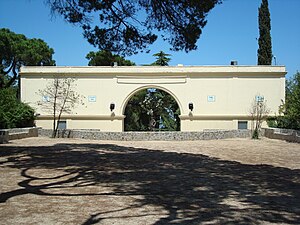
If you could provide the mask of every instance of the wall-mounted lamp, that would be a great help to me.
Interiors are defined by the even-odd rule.
[[[110,109],[112,112],[115,108],[115,105],[116,104],[112,103],[110,105]]]
[[[189,103],[188,106],[191,112],[192,110],[193,112],[194,105],[193,107],[193,103]]]

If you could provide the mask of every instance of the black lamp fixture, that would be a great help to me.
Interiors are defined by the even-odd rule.
[[[110,109],[112,112],[115,108],[115,105],[116,104],[112,103],[110,105]]]
[[[193,112],[194,105],[193,107],[193,103],[189,103],[188,106],[191,112],[192,110]]]

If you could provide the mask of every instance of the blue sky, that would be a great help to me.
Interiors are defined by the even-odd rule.
[[[127,58],[139,65],[152,63],[155,59],[152,55],[162,50],[172,55],[170,65],[184,64],[185,65],[228,65],[231,60],[237,60],[239,65],[254,65],[257,63],[258,13],[258,8],[262,0],[224,0],[223,4],[216,6],[210,13],[208,17],[208,22],[198,43],[198,50],[187,53],[183,52],[173,52],[169,50],[170,46],[165,42],[159,40],[154,45],[150,47],[151,52],[132,56]],[[1,10],[0,19],[0,27],[5,27],[16,33],[21,33],[30,38],[41,38],[51,47],[55,50],[54,58],[58,66],[86,66],[88,62],[85,57],[88,52],[97,50],[84,39],[80,28],[67,23],[59,16],[51,18],[50,9],[43,4],[43,0],[0,0],[0,6]],[[271,17],[273,53],[276,57],[277,65],[286,65],[288,72],[288,78],[300,70],[300,19],[299,15],[300,7],[300,0],[269,0],[269,5]]]

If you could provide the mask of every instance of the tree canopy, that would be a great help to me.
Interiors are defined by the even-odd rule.
[[[55,51],[46,44],[43,40],[34,38],[30,39],[21,34],[17,34],[7,29],[1,28],[0,33],[0,88],[4,88],[12,86],[19,77],[19,70],[21,66],[34,66],[51,65],[55,65],[55,62],[52,57]]]
[[[154,33],[159,31],[163,34],[162,38],[171,44],[173,50],[185,50],[186,52],[197,49],[196,43],[200,36],[207,22],[206,18],[209,12],[218,4],[223,0],[176,0],[172,1],[162,0],[109,0],[105,1],[89,0],[46,0],[53,13],[61,14],[67,22],[78,25],[82,27],[84,36],[88,42],[102,50],[106,50],[123,55],[128,55],[135,54],[146,49],[149,45],[154,43],[158,36]],[[98,21],[93,21],[93,18],[98,18]]]
[[[129,60],[127,60],[123,57],[119,55],[113,54],[109,51],[101,50],[103,51],[94,52],[92,51],[87,54],[86,57],[89,61],[88,65],[91,66],[109,66],[113,65],[114,62],[117,62],[119,66],[134,66],[135,64],[135,63]]]
[[[271,30],[271,23],[270,14],[268,6],[268,0],[262,0],[261,7],[260,5],[259,12],[259,38],[258,42],[259,46],[258,53],[258,65],[271,65],[272,63],[272,56],[273,58],[272,51],[272,46],[270,30]]]

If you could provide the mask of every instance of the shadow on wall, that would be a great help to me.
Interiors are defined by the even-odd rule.
[[[266,165],[247,165],[236,162],[220,160],[202,155],[184,154],[175,153],[102,144],[58,144],[54,146],[40,147],[25,147],[3,146],[0,152],[0,157],[5,157],[9,160],[0,162],[0,167],[11,167],[19,169],[24,180],[19,183],[20,188],[0,194],[0,203],[5,203],[8,199],[27,194],[50,196],[64,196],[72,198],[74,196],[134,196],[138,195],[144,197],[135,199],[134,207],[153,206],[164,209],[168,214],[154,224],[197,224],[207,222],[226,224],[242,224],[275,223],[297,224],[300,220],[300,171]],[[47,176],[30,175],[29,170],[45,168],[63,171],[63,175],[45,177]],[[104,217],[109,219],[108,212],[100,212],[89,216],[84,224],[94,224],[100,222]],[[106,193],[88,192],[89,188],[99,186],[110,187],[111,191]],[[127,208],[115,210],[118,211],[126,210]],[[55,188],[55,192],[50,191]]]

